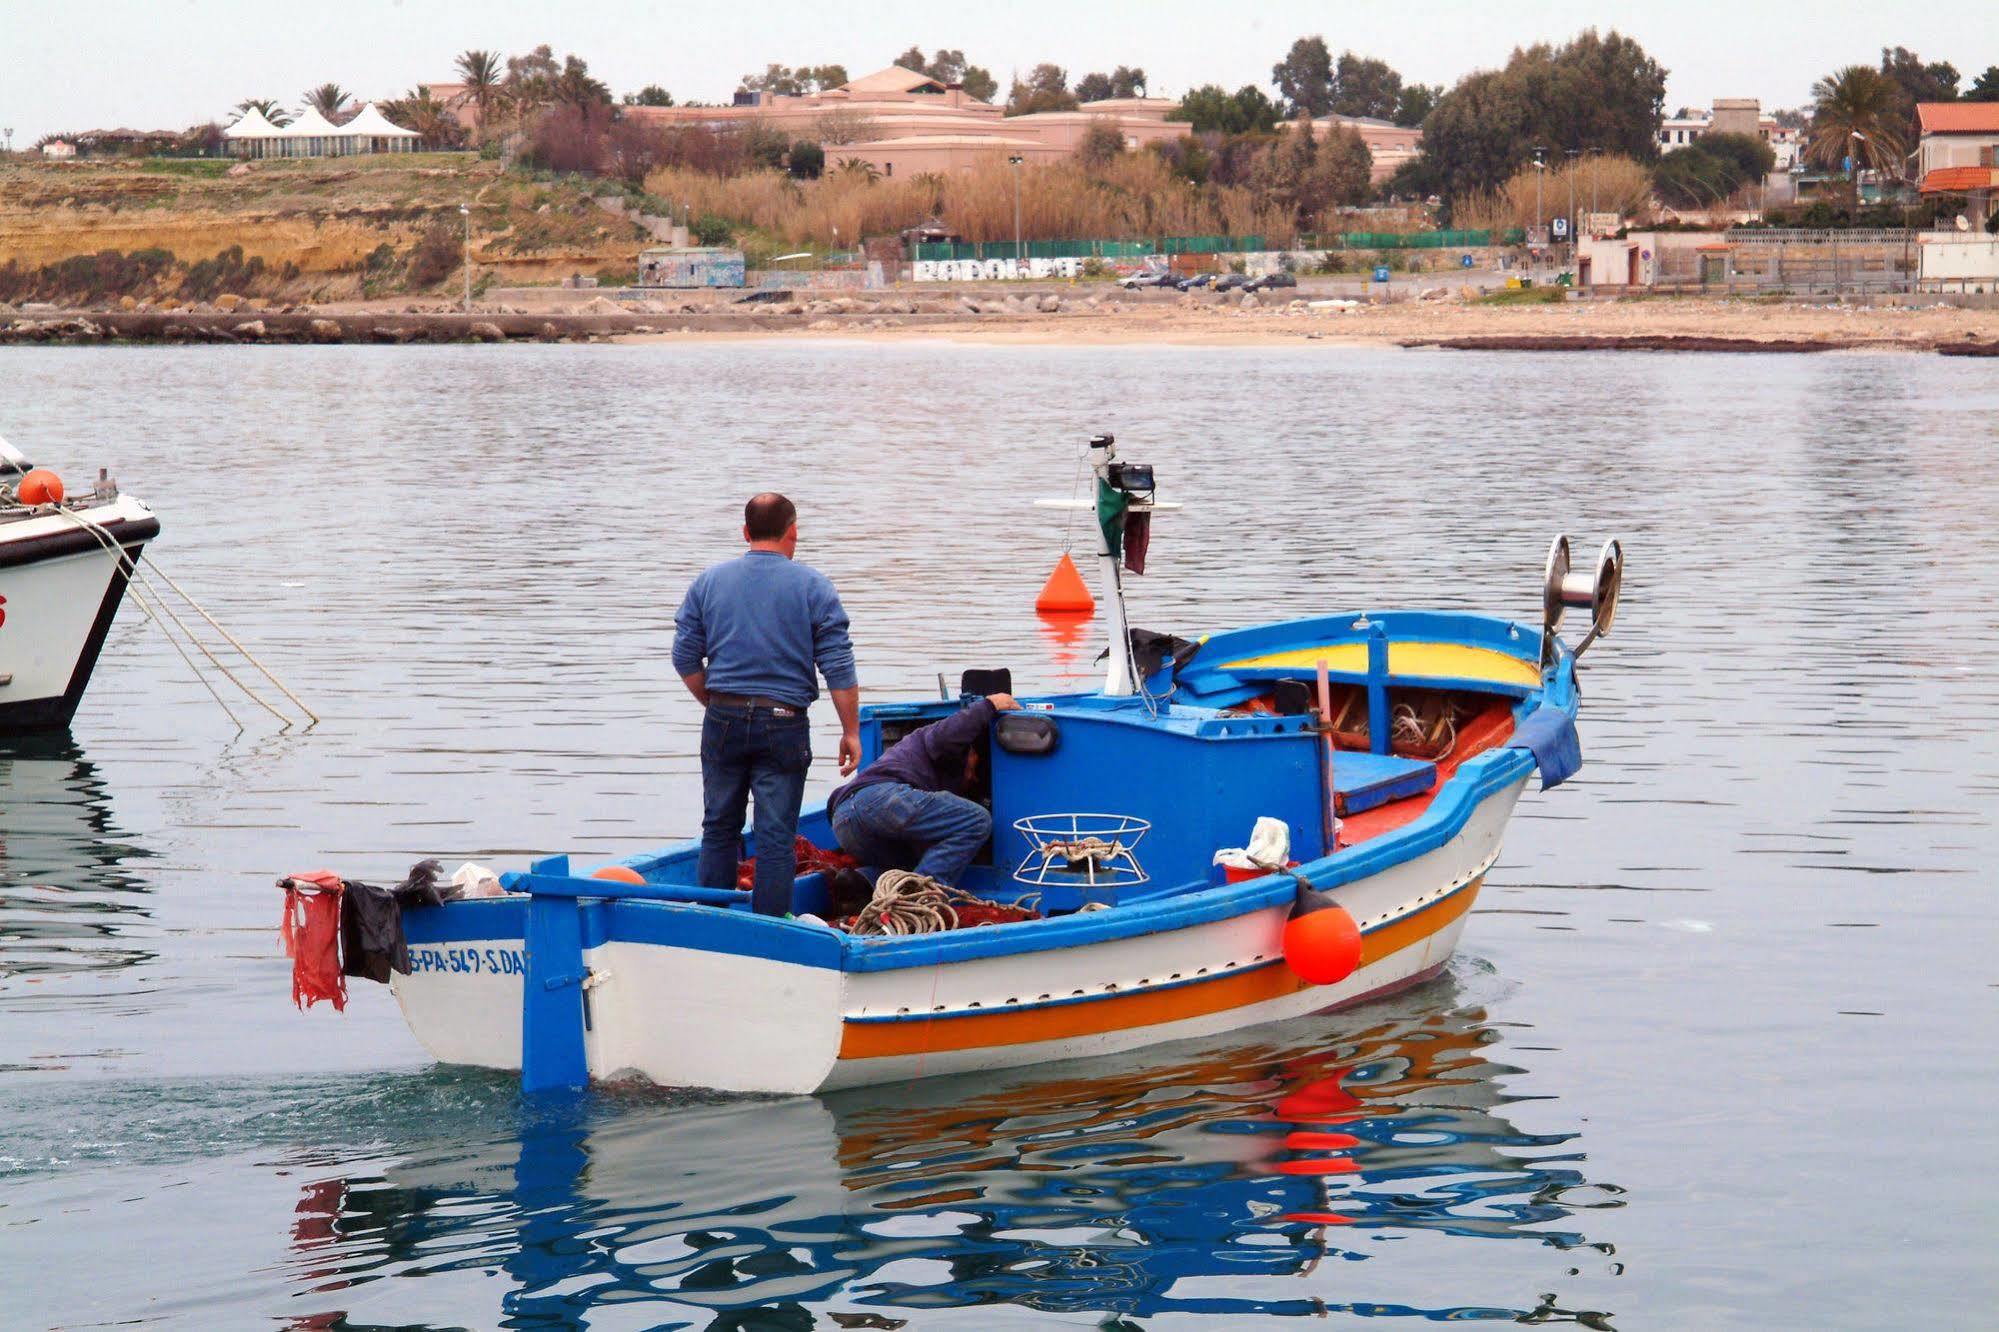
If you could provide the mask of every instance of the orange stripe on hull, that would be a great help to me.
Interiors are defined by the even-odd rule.
[[[1117,995],[1066,1005],[885,1023],[848,1021],[843,1028],[840,1059],[856,1059],[912,1055],[1074,1038],[1200,1017],[1285,997],[1312,987],[1280,963],[1162,990]],[[1372,964],[1442,931],[1468,912],[1483,880],[1474,880],[1461,890],[1418,911],[1363,935],[1361,966]]]

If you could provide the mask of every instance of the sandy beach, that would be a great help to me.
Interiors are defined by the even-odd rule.
[[[1051,346],[1440,346],[1460,349],[1935,352],[1957,355],[1999,355],[1999,310],[1928,304],[1871,304],[1761,298],[1636,297],[1513,304],[1472,297],[1367,302],[1308,296],[1254,304],[1211,297],[1163,297],[1080,287],[997,293],[988,288],[902,289],[850,293],[780,292],[746,302],[744,293],[532,289],[460,309],[455,303],[360,300],[272,307],[267,303],[189,303],[170,308],[65,309],[47,305],[0,309],[0,342],[373,343],[556,341],[670,342],[693,339],[824,338]]]
[[[621,341],[664,341],[688,337],[836,337],[1030,345],[1137,345],[1227,346],[1483,344],[1503,347],[1526,341],[1572,344],[1579,349],[1612,349],[1621,345],[1744,345],[1742,349],[1907,351],[1972,350],[1980,343],[1999,347],[1999,312],[1937,305],[1908,308],[1742,299],[1646,298],[1521,305],[1452,301],[1341,305],[1330,309],[1290,303],[1246,309],[1214,303],[1110,303],[1053,313],[1002,313],[920,317],[866,311],[798,318],[795,324],[731,331],[704,326],[687,331],[626,335]]]

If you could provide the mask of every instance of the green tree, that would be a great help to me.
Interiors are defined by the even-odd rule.
[[[1925,63],[1920,56],[1903,46],[1882,49],[1880,72],[1894,82],[1898,89],[1902,113],[1901,137],[1904,143],[1914,143],[1920,132],[1916,106],[1923,102],[1945,102],[1957,100],[1960,75],[1954,66],[1947,62]]]
[[[1740,134],[1705,134],[1692,143],[1667,152],[1653,168],[1653,185],[1663,200],[1678,207],[1701,207],[1721,204],[1741,188],[1765,177],[1774,165],[1775,155],[1772,149],[1758,137]]]
[[[739,91],[775,95],[797,96],[802,92],[803,88],[797,75],[791,68],[777,63],[768,64],[765,73],[745,75],[739,82]]]
[[[1190,90],[1167,116],[1167,120],[1187,122],[1195,133],[1237,134],[1272,131],[1278,121],[1278,109],[1261,90],[1252,85],[1246,85],[1231,95],[1217,85],[1210,84]]]
[[[821,145],[811,140],[802,140],[793,143],[788,155],[787,169],[794,178],[805,179],[817,179],[823,174],[825,165],[825,154]]]
[[[336,83],[328,82],[308,90],[303,96],[305,107],[317,111],[327,119],[336,123],[351,100],[351,95]]]
[[[1693,145],[1709,155],[1722,161],[1728,166],[1730,175],[1741,185],[1764,179],[1774,168],[1776,154],[1769,144],[1757,136],[1738,133],[1707,133],[1696,139]]]
[[[1307,221],[1312,221],[1327,208],[1357,205],[1368,197],[1372,184],[1372,154],[1359,133],[1351,128],[1340,127],[1329,132],[1318,145],[1311,173],[1308,197],[1317,204]]]
[[[589,74],[586,61],[572,54],[565,57],[560,73],[555,77],[552,87],[553,100],[561,104],[584,109],[610,104],[611,94],[607,85]]]
[[[1390,118],[1399,126],[1410,127],[1420,126],[1444,94],[1442,85],[1406,84],[1399,94],[1394,112]]]
[[[1362,57],[1349,50],[1342,53],[1335,66],[1332,111],[1340,115],[1391,120],[1398,107],[1403,86],[1400,74],[1380,59]]]
[[[1600,35],[1591,28],[1557,49],[1542,43],[1516,51],[1502,70],[1477,72],[1463,79],[1441,98],[1423,123],[1425,175],[1447,202],[1468,193],[1496,189],[1527,163],[1538,146],[1556,160],[1564,150],[1618,154],[1646,162],[1655,160],[1666,73],[1636,42],[1614,31]]]
[[[926,58],[921,45],[914,45],[893,60],[895,65],[926,75],[946,84],[960,84],[968,95],[982,101],[990,102],[999,90],[998,82],[985,68],[969,65],[962,50],[939,48],[932,57]]]
[[[1078,99],[1068,88],[1066,71],[1058,65],[1045,62],[1034,67],[1025,81],[1016,80],[1011,89],[1006,110],[1008,117],[1047,111],[1074,110],[1080,105]]]
[[[502,60],[496,53],[481,49],[467,49],[456,58],[454,65],[464,87],[466,96],[474,109],[476,121],[482,127],[487,124],[494,103],[501,95],[504,74]]]
[[[1331,113],[1335,92],[1333,61],[1323,37],[1313,36],[1296,39],[1283,59],[1272,68],[1272,82],[1279,91],[1284,113],[1287,118],[1303,113],[1316,118]]]
[[[561,65],[555,58],[550,45],[544,43],[523,55],[509,57],[506,62],[507,73],[502,86],[506,102],[513,110],[517,119],[524,121],[528,114],[550,104],[554,99],[554,84],[561,71]]]
[[[1999,102],[1999,64],[1988,67],[1970,86],[1964,93],[1964,100],[1978,102]]]
[[[1109,119],[1097,118],[1086,128],[1074,154],[1082,165],[1093,170],[1101,170],[1117,160],[1126,150],[1125,138],[1122,132]]]
[[[1111,79],[1107,73],[1092,72],[1077,80],[1074,91],[1080,102],[1085,103],[1107,100],[1113,96]]]
[[[649,84],[635,93],[627,93],[624,98],[624,104],[630,106],[655,107],[671,107],[675,105],[675,101],[671,93],[658,84]]]
[[[995,77],[987,70],[981,67],[969,66],[965,70],[961,81],[964,91],[970,96],[980,101],[990,103],[999,92],[999,84]]]

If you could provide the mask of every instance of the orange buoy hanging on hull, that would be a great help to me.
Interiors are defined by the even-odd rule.
[[[1283,936],[1283,954],[1288,967],[1302,979],[1313,985],[1330,985],[1344,980],[1359,967],[1362,951],[1362,935],[1357,923],[1349,913],[1339,906],[1328,903],[1293,918],[1285,926]]]
[[[626,865],[607,865],[598,869],[590,876],[595,879],[638,885],[643,885],[646,881],[639,872]]]
[[[65,494],[63,483],[57,473],[45,468],[35,468],[24,474],[16,487],[16,496],[20,503],[31,506],[61,502]]]
[[[1036,611],[1044,613],[1092,613],[1095,608],[1095,599],[1069,554],[1064,552],[1037,598]]]

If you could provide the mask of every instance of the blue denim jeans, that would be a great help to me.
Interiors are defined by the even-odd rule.
[[[954,887],[992,833],[991,813],[976,802],[945,792],[925,792],[900,782],[881,782],[863,787],[841,802],[836,810],[832,826],[843,850],[860,862],[872,878],[885,868],[910,869]]]
[[[704,720],[701,750],[704,808],[698,878],[701,887],[735,888],[747,802],[755,797],[753,849],[756,861],[752,905],[756,913],[781,916],[790,912],[796,870],[795,839],[804,785],[811,761],[809,726],[804,708],[787,717],[762,709],[710,705]]]

